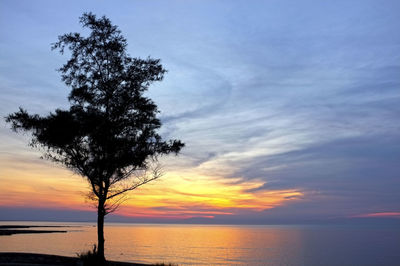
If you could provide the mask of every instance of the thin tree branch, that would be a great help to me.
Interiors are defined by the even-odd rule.
[[[124,193],[135,189],[141,186],[159,178],[163,175],[161,166],[160,165],[156,165],[152,171],[152,177],[148,178],[146,178],[146,175],[140,182],[127,187],[119,191],[112,194],[106,198],[107,200],[115,197]]]

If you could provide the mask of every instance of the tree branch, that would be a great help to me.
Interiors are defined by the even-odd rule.
[[[124,188],[119,191],[112,194],[105,199],[108,199],[106,200],[111,199],[124,193],[135,189],[141,186],[159,178],[163,175],[162,171],[162,167],[160,165],[156,165],[152,171],[152,176],[148,178],[148,176],[144,176],[144,177],[140,182]]]

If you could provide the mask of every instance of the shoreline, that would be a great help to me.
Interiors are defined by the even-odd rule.
[[[4,230],[0,229],[0,236],[7,236],[17,234],[36,234],[53,233],[66,233],[69,231],[61,230]]]
[[[32,230],[29,228],[54,228],[54,227],[58,228],[62,228],[64,226],[50,226],[20,225],[0,225],[0,236],[4,236],[5,235],[7,236],[17,234],[33,234],[54,233],[66,233],[69,231],[65,230]]]
[[[56,255],[43,254],[33,253],[11,252],[0,252],[0,266],[9,266],[13,265],[30,266],[50,265],[55,266],[72,266],[83,265],[82,261],[76,257],[72,257]],[[107,266],[140,266],[163,265],[161,264],[151,264],[133,263],[127,262],[107,261]]]

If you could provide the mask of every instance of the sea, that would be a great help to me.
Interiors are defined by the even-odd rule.
[[[351,225],[198,225],[105,223],[105,234],[106,258],[110,260],[144,263],[171,263],[179,265],[388,265],[400,265],[400,227],[361,226]],[[66,233],[24,234],[18,234],[7,236],[0,236],[0,252],[23,252],[75,256],[80,253],[90,250],[96,242],[96,227],[94,223],[37,222],[16,221],[14,222],[0,222],[0,225],[17,225],[60,226],[56,228],[29,228],[36,230],[66,230]]]

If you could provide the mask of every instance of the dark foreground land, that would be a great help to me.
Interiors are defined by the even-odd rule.
[[[24,266],[39,266],[43,265],[48,266],[83,266],[83,262],[78,258],[69,257],[53,255],[38,254],[28,253],[0,253],[0,266],[15,266],[19,265]],[[109,266],[149,266],[148,264],[144,264],[130,263],[120,262],[108,261],[106,265]]]

